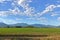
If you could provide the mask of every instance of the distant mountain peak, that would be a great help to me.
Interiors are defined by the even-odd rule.
[[[2,22],[0,22],[0,27],[7,27],[8,25]]]

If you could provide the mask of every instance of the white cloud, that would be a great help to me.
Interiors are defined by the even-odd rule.
[[[48,22],[47,19],[48,18],[42,17],[36,19],[39,21],[42,22]]]
[[[28,1],[30,0],[16,0],[15,3],[20,6],[24,8],[24,9],[29,6]]]
[[[46,7],[45,10],[43,10],[40,14],[40,16],[46,13],[51,11],[55,8],[57,7],[54,5],[50,5]]]
[[[46,13],[53,10],[53,9],[57,7],[54,5],[49,5],[49,6],[45,8],[45,10],[41,13]]]
[[[60,5],[55,6],[58,7],[60,7]]]
[[[43,23],[48,22],[46,17],[37,17],[39,18],[31,17],[33,18],[29,17],[31,18],[27,18],[25,19],[33,20],[41,22],[45,22]]]
[[[57,20],[60,21],[60,17],[58,17]]]
[[[0,0],[0,2],[6,1],[4,0]]]
[[[32,0],[19,0],[15,3],[18,3],[19,6],[23,7],[24,10],[26,10],[22,12],[22,15],[31,16],[33,16],[34,10],[35,12],[34,7],[30,7],[28,3],[28,2],[32,2]]]
[[[8,19],[2,19],[3,22],[7,24],[13,24],[18,23],[16,20]]]
[[[54,13],[52,13],[51,16],[58,16],[60,14]]]
[[[34,12],[34,8],[32,7],[30,7],[28,8],[23,12],[28,16],[33,16]]]
[[[4,3],[6,1],[13,1],[11,0],[0,0],[0,3]]]
[[[50,12],[51,16],[56,17],[54,16],[59,16],[60,15],[60,11],[52,11],[54,12]]]
[[[16,18],[17,22],[18,21],[24,20],[21,18]]]
[[[54,17],[59,15],[59,13],[55,12],[51,12],[51,16],[53,16]]]
[[[13,9],[9,9],[9,13],[12,14],[16,15],[22,12],[16,7]]]
[[[17,8],[13,9],[9,9],[8,11],[0,11],[0,16],[5,16],[12,15],[16,15],[20,13],[20,10]]]
[[[57,7],[54,5],[50,5],[46,7],[45,10],[41,11],[43,12],[37,13],[37,16],[41,16],[51,11],[55,8]]]
[[[46,13],[51,11],[53,11],[54,8],[60,7],[60,5],[50,5],[46,7],[45,10],[43,10],[42,12],[35,14],[35,8],[34,7],[31,7],[29,6],[28,2],[32,2],[32,0],[15,0],[12,4],[12,5],[14,7],[14,9],[10,9],[8,11],[0,11],[0,16],[7,16],[7,15],[23,15],[24,16],[25,15],[25,16],[29,16],[30,18],[29,19],[38,20],[38,21],[46,21],[46,18],[37,18],[45,14]],[[17,7],[17,5],[23,7],[24,11],[22,11]],[[51,14],[51,16],[56,16],[57,14],[55,14],[55,13]],[[16,20],[20,20],[20,19],[16,19]],[[35,16],[35,17],[32,16]],[[32,17],[33,17],[33,18]],[[36,17],[36,18],[35,18]]]
[[[22,14],[20,10],[16,7],[14,9],[10,9],[7,11],[0,11],[0,16],[4,16],[13,15],[18,15]]]
[[[60,7],[60,5],[50,5],[46,7],[45,10],[41,11],[43,12],[37,13],[37,15],[41,16],[47,13],[52,11],[56,8]],[[55,13],[55,15],[56,15],[56,14]]]
[[[8,15],[8,11],[0,11],[0,16],[2,16],[6,17]]]
[[[27,1],[25,0],[19,0],[17,1],[20,6],[24,1]]]
[[[32,0],[14,0],[14,3],[13,1],[12,6],[15,8],[13,9],[9,9],[8,14],[9,12],[9,16],[11,14],[18,15],[16,14],[20,15],[33,16],[37,16],[35,17],[40,16],[41,16],[47,13],[48,12],[53,11],[54,8],[60,7],[60,5],[50,5],[45,8],[46,9],[41,12],[36,14],[33,13],[36,11],[34,7],[30,7],[28,3],[28,2],[32,2]],[[17,5],[23,7],[24,11],[21,11],[17,6]],[[1,2],[4,1],[10,1],[8,0],[0,0]],[[50,16],[55,16],[53,14]],[[6,13],[8,12],[2,11]],[[56,14],[55,13],[55,15],[56,15]]]
[[[10,9],[7,11],[0,11],[0,17],[2,15],[3,17],[6,13],[6,15],[22,15],[29,16],[33,16],[34,10],[35,12],[34,7],[30,7],[28,3],[28,2],[32,2],[32,0],[15,0],[12,4],[12,5],[14,8],[15,9]],[[17,6],[17,5],[23,7],[23,9],[26,11],[21,11]],[[6,1],[7,0],[5,0],[5,1]],[[2,12],[4,13],[1,13]]]

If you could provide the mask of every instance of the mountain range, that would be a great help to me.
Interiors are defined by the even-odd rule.
[[[22,23],[10,24],[9,25],[4,23],[0,22],[0,27],[6,27],[11,26],[9,27],[21,26],[22,27],[31,26],[43,28],[47,28],[46,27],[50,28],[53,27],[51,28],[56,27],[60,27],[60,26],[54,26],[50,25],[38,24],[30,24]]]

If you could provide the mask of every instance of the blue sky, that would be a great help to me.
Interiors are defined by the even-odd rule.
[[[0,0],[0,22],[5,22],[3,23],[10,24],[21,23],[34,24],[40,24],[53,25],[60,25],[60,0]]]

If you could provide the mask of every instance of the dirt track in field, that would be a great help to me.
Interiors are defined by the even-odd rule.
[[[44,35],[0,35],[0,40],[60,40],[60,35],[50,35],[52,36]]]

